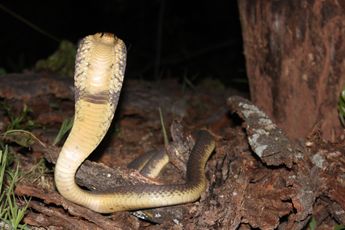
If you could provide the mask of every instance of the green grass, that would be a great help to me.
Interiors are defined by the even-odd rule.
[[[342,125],[345,126],[345,87],[344,87],[340,94],[338,102],[338,110],[339,118],[341,122]]]
[[[20,129],[15,129],[7,131],[0,135],[1,138],[5,139],[18,144],[19,145],[23,147],[29,148],[31,146],[36,142],[43,146],[44,147],[46,147],[46,145],[41,141],[32,133],[28,131]]]
[[[309,225],[308,226],[310,230],[316,230],[317,223],[315,218],[313,217],[312,217],[309,222]]]
[[[317,228],[317,222],[315,217],[314,216],[309,220],[308,229],[309,230],[316,230]],[[345,225],[335,225],[333,228],[333,230],[345,230]]]
[[[334,230],[345,230],[345,225],[335,225],[334,228]]]
[[[3,225],[0,225],[1,228],[20,229],[28,229],[26,225],[22,225],[21,222],[24,216],[28,206],[28,201],[22,200],[23,205],[19,205],[17,202],[17,198],[14,192],[15,184],[20,180],[20,175],[18,166],[14,169],[12,169],[11,165],[13,162],[9,159],[8,148],[6,145],[5,148],[0,151],[0,197],[0,223]]]
[[[53,145],[57,145],[63,138],[72,127],[73,125],[74,119],[72,118],[68,118],[70,119],[65,119],[62,124],[58,133],[55,139],[54,140]]]
[[[162,111],[160,107],[158,109],[159,113],[161,126],[164,140],[165,147],[166,145],[166,148],[169,143],[168,136],[165,125]]]
[[[4,103],[0,103],[0,109],[4,111],[6,116],[9,120],[9,123],[5,130],[22,129],[30,130],[33,128],[37,126],[34,122],[30,117],[30,113],[32,112],[28,106],[24,104],[22,111],[21,110],[19,114],[14,113],[13,110],[10,105]]]

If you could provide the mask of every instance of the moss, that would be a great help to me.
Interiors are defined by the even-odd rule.
[[[69,42],[71,41],[63,40],[60,44],[59,48],[51,55],[46,59],[37,61],[36,64],[35,69],[39,71],[45,70],[57,73],[61,75],[70,76],[72,77],[74,72],[74,65],[76,53],[76,47],[73,43]]]

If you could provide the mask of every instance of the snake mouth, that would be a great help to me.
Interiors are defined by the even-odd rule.
[[[107,32],[103,32],[101,33],[97,33],[92,37],[96,40],[95,41],[101,42],[105,44],[109,44],[116,43],[119,39],[118,37],[111,33]]]

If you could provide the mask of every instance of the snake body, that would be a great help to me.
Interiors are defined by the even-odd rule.
[[[211,134],[204,130],[200,132],[187,164],[187,170],[186,183],[170,185],[149,185],[121,186],[111,193],[93,193],[82,189],[75,183],[75,175],[77,170],[82,163],[100,143],[110,126],[117,104],[121,90],[126,62],[126,48],[122,40],[110,33],[98,33],[86,37],[81,41],[77,52],[75,73],[75,115],[72,129],[60,152],[54,171],[55,184],[60,194],[68,200],[101,213],[108,213],[125,210],[130,210],[166,206],[195,201],[206,188],[206,179],[204,169],[206,163],[215,146],[215,142]]]

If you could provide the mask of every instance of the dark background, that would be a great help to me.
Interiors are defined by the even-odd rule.
[[[128,55],[126,77],[152,80],[164,78],[187,78],[193,82],[206,78],[220,79],[226,85],[233,84],[246,85],[241,33],[237,4],[235,0],[201,1],[186,1],[164,0],[141,1],[127,0],[101,1],[71,1],[62,0],[58,1],[1,1],[1,5],[21,16],[41,29],[59,39],[66,39],[76,43],[81,37],[98,32],[112,32],[124,40],[129,50]],[[0,67],[9,72],[20,72],[33,66],[38,59],[46,58],[56,50],[59,43],[48,36],[34,30],[9,14],[4,9],[0,9],[1,34],[0,39]],[[160,58],[156,55],[160,43]]]

